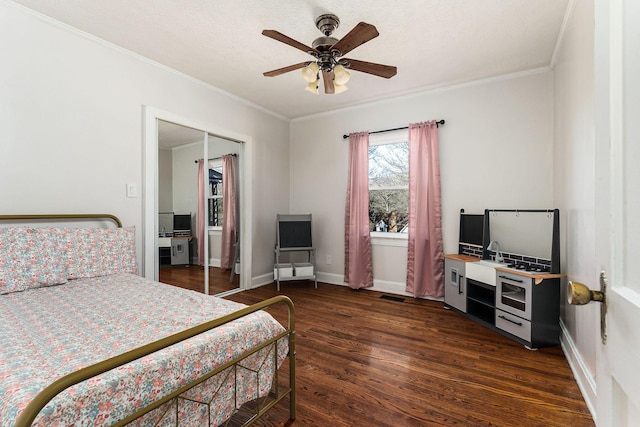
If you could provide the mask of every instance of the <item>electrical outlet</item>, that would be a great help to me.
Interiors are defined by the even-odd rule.
[[[332,255],[330,254],[326,254],[326,264],[328,265],[332,264]]]

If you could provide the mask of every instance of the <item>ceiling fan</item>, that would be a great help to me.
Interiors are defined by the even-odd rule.
[[[311,47],[297,41],[275,30],[263,30],[263,35],[303,51],[314,57],[314,61],[307,61],[263,73],[264,76],[270,77],[277,76],[298,69],[302,69],[303,78],[308,82],[306,89],[318,95],[319,76],[321,71],[323,77],[325,93],[330,94],[339,93],[347,90],[346,84],[350,76],[348,69],[387,78],[393,77],[398,72],[396,67],[342,57],[359,46],[380,35],[375,26],[364,22],[358,24],[340,40],[330,36],[338,27],[340,22],[338,17],[332,14],[323,14],[316,19],[316,26],[324,35],[314,40]]]

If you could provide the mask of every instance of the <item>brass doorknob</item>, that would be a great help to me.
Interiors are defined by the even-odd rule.
[[[587,304],[592,301],[604,302],[605,298],[605,294],[603,292],[590,290],[587,286],[581,283],[577,282],[569,281],[567,289],[568,303],[572,305],[583,305]]]
[[[591,290],[585,285],[578,282],[568,281],[567,292],[568,303],[574,305],[583,305],[587,304],[591,301],[596,301],[601,302],[600,309],[600,313],[601,339],[603,344],[606,344],[607,335],[606,332],[606,321],[607,303],[606,299],[607,285],[607,278],[606,273],[603,269],[600,274],[600,286],[602,291],[595,291]]]

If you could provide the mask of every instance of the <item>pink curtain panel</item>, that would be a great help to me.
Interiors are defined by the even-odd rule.
[[[408,255],[406,291],[417,297],[444,297],[444,276],[441,213],[441,193],[437,125],[435,121],[431,121],[409,125],[409,216]]]
[[[368,158],[369,132],[353,133],[349,137],[350,162],[349,169],[346,205],[345,224],[345,265],[344,280],[351,288],[356,289],[373,286],[373,276],[369,219]]]

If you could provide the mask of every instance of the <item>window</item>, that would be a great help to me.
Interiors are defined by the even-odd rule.
[[[222,184],[223,186],[222,162],[219,158],[215,160],[210,160],[208,165],[209,171],[209,191],[208,202],[209,206],[208,213],[208,226],[211,228],[221,228],[223,219],[223,199]]]
[[[408,191],[409,175],[408,171],[409,159],[409,148],[407,138],[407,130],[382,137],[371,137],[369,149],[369,209],[370,231],[374,232],[397,233],[408,233]]]

